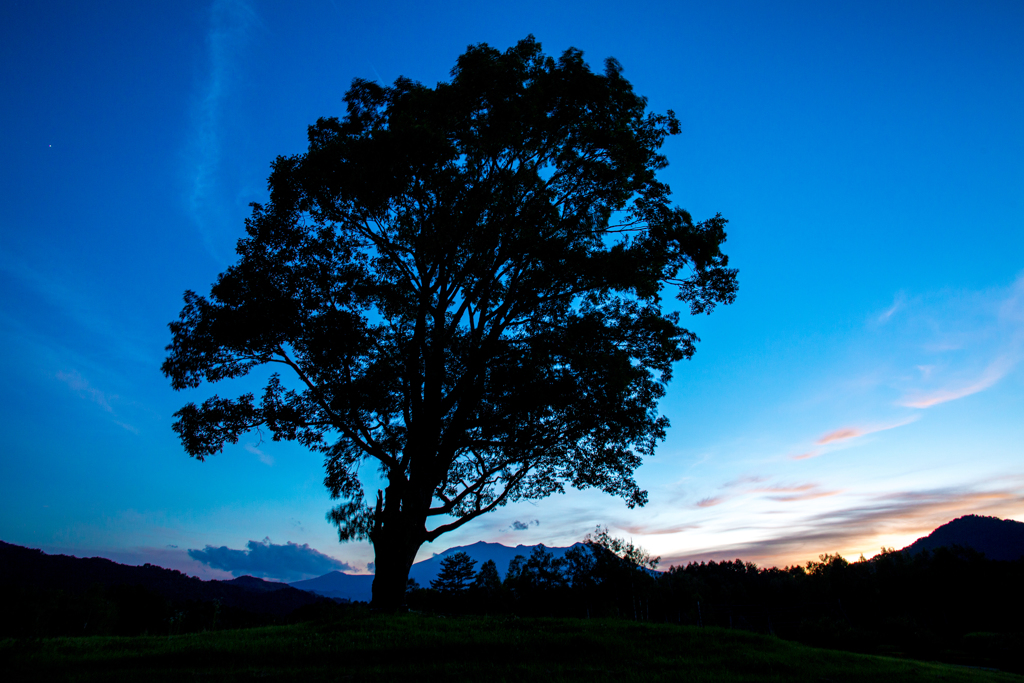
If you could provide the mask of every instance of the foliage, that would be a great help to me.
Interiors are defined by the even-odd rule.
[[[463,591],[471,585],[475,576],[474,568],[476,561],[471,559],[467,553],[459,552],[445,557],[441,561],[441,567],[437,576],[430,584],[431,588],[446,593],[453,593]]]
[[[487,560],[482,565],[474,580],[473,587],[488,596],[493,596],[501,587],[501,579],[494,560]]]
[[[397,606],[418,547],[509,501],[541,498],[569,487],[601,489],[635,507],[647,501],[632,473],[665,435],[669,422],[656,411],[675,362],[693,355],[697,338],[661,302],[671,292],[695,315],[735,300],[736,274],[721,251],[726,221],[720,215],[701,222],[669,203],[669,187],[656,178],[667,162],[658,149],[680,127],[674,113],[651,114],[612,59],[601,74],[592,73],[575,48],[553,60],[531,36],[503,53],[479,44],[458,58],[451,81],[432,88],[401,78],[388,87],[357,79],[346,95],[347,116],[320,120],[310,128],[308,152],[274,161],[268,205],[255,205],[237,249],[239,261],[219,276],[208,298],[188,292],[162,369],[177,390],[247,375],[258,367],[276,368],[260,396],[214,397],[179,409],[174,427],[188,453],[201,460],[253,429],[267,429],[275,440],[293,440],[324,455],[327,487],[339,503],[330,515],[342,541],[367,536],[376,547],[374,599],[380,606]],[[357,471],[367,459],[376,463],[388,484],[368,507]]]
[[[566,580],[562,573],[563,560],[554,558],[542,543],[535,547],[528,559],[518,556],[512,560],[506,574],[505,583],[514,590],[525,591],[548,590],[565,586]]]

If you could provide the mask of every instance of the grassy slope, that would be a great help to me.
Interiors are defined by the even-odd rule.
[[[597,681],[873,681],[1024,681],[1023,677],[1002,673],[816,649],[781,640],[739,631],[598,620],[475,618],[444,618],[409,615],[394,617],[355,615],[342,621],[167,637],[103,637],[0,641],[0,669],[14,674],[15,680],[124,681],[199,680],[376,680]]]

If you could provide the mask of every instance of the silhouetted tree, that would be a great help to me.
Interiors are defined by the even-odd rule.
[[[445,557],[441,561],[441,567],[437,576],[430,584],[431,588],[444,593],[454,593],[464,590],[469,587],[474,578],[476,561],[471,559],[467,553],[459,552]]]
[[[568,486],[601,489],[635,507],[647,501],[632,473],[665,435],[668,422],[656,409],[675,362],[693,355],[697,337],[661,306],[666,287],[696,315],[735,300],[736,274],[721,251],[726,222],[720,215],[699,223],[669,202],[669,188],[655,177],[668,163],[658,151],[666,137],[680,130],[675,114],[651,114],[612,58],[601,75],[591,72],[576,48],[550,59],[531,36],[503,53],[481,43],[459,57],[450,81],[431,88],[401,77],[389,88],[357,78],[345,97],[347,116],[319,120],[309,130],[309,151],[273,162],[269,205],[254,204],[234,265],[220,275],[207,299],[189,291],[162,369],[177,390],[243,376],[259,367],[281,368],[287,376],[272,374],[260,396],[215,397],[179,409],[174,427],[189,454],[202,460],[257,427],[323,453],[330,495],[342,501],[330,514],[342,541],[368,537],[375,549],[374,606],[388,610],[400,606],[411,564],[420,546],[511,500],[543,498]],[[364,460],[374,460],[388,484],[368,506],[357,473]]]
[[[592,552],[587,545],[577,544],[567,549],[563,557],[564,566],[563,570],[566,578],[575,589],[593,584],[593,573],[595,562]]]
[[[494,560],[487,560],[481,566],[474,580],[473,586],[482,591],[485,595],[490,596],[497,592],[501,586],[501,579]]]
[[[553,555],[542,543],[533,549],[530,556],[524,564],[519,576],[521,582],[529,584],[533,588],[540,590],[562,587],[568,584],[563,574],[564,562],[561,558],[556,559]]]

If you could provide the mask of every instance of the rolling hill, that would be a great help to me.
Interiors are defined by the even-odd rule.
[[[1013,561],[1024,557],[1024,522],[977,515],[967,515],[951,521],[937,528],[927,536],[919,539],[902,550],[911,554],[917,554],[925,550],[931,551],[941,547],[950,547],[954,545],[973,549],[982,553],[990,560]]]

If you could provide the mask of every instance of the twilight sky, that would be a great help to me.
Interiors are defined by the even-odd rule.
[[[636,475],[651,501],[638,511],[598,492],[575,493],[502,508],[423,548],[420,557],[479,540],[568,546],[600,523],[663,557],[663,565],[710,558],[792,565],[826,552],[873,555],[882,545],[899,547],[968,512],[1024,520],[1024,42],[1024,3],[1016,2],[469,2],[244,2],[7,2],[0,4],[0,386],[0,540],[57,552],[159,564],[214,579],[234,570],[292,580],[340,568],[364,572],[373,550],[365,543],[341,545],[324,516],[330,506],[319,456],[253,435],[202,464],[187,457],[171,429],[172,412],[225,386],[175,394],[159,370],[185,288],[204,293],[230,263],[251,201],[264,201],[270,161],[305,150],[306,127],[321,116],[343,115],[342,97],[353,77],[390,82],[401,75],[432,85],[444,79],[466,45],[483,41],[503,50],[532,32],[550,55],[577,46],[596,70],[611,55],[654,111],[675,110],[684,130],[665,145],[675,202],[704,219],[719,211],[730,220],[726,252],[740,272],[739,301],[689,325],[703,339],[693,360],[681,363],[661,407],[672,423],[668,439]]]

